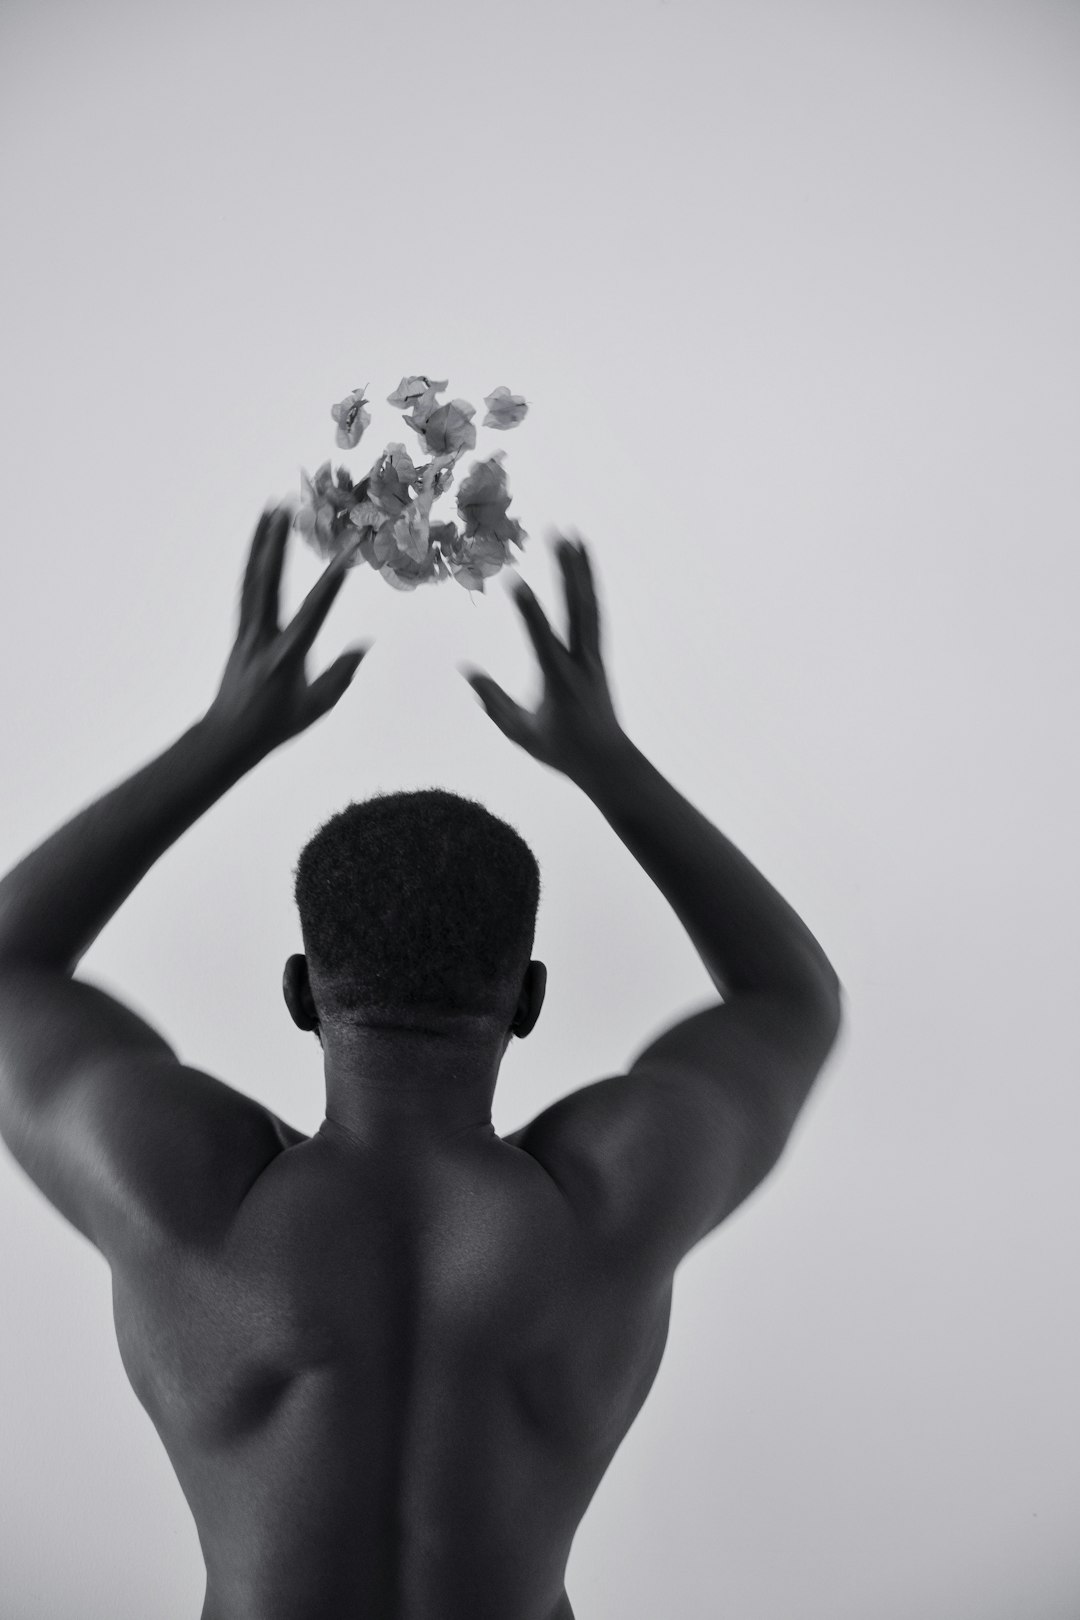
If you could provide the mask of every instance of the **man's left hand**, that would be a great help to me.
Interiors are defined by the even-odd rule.
[[[305,659],[344,580],[347,562],[355,553],[360,535],[332,559],[285,630],[278,625],[280,583],[285,549],[292,524],[292,511],[287,507],[265,508],[256,529],[243,582],[237,635],[218,692],[206,714],[206,722],[230,741],[246,756],[260,757],[296,736],[335,706],[349,685],[373,642],[342,654],[309,685],[305,673]]]

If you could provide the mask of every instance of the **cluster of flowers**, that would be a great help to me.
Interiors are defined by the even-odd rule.
[[[463,398],[438,406],[435,396],[448,388],[448,381],[434,382],[425,376],[405,376],[387,402],[399,410],[412,410],[405,420],[432,459],[422,466],[415,465],[404,443],[390,443],[367,475],[355,484],[343,466],[332,476],[329,460],[310,479],[302,468],[303,500],[292,522],[324,560],[330,560],[360,530],[362,537],[353,561],[364,560],[400,591],[452,577],[467,590],[484,592],[484,581],[511,561],[510,543],[522,550],[527,535],[518,521],[507,516],[510,500],[501,450],[485,461],[475,461],[457,493],[457,511],[463,523],[430,521],[432,504],[452,483],[455,463],[476,445],[475,408]],[[339,448],[355,448],[371,420],[363,389],[356,389],[331,408]],[[489,411],[482,425],[504,430],[518,425],[529,409],[525,400],[502,386],[484,398]]]

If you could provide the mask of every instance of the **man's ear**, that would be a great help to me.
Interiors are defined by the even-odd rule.
[[[286,1004],[294,1023],[302,1030],[316,1032],[322,1045],[318,1016],[311,990],[306,958],[303,954],[293,954],[286,962],[283,977],[283,993]]]
[[[514,1037],[521,1039],[528,1035],[534,1027],[539,1017],[546,993],[547,971],[545,964],[536,960],[531,960],[526,968],[516,1010],[508,1032]]]

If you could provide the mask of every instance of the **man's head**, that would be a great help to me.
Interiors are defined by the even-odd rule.
[[[376,795],[342,809],[321,826],[302,850],[294,872],[294,892],[306,954],[288,959],[283,992],[291,1014],[299,1028],[314,1030],[324,1048],[364,1030],[458,1037],[466,1044],[508,1045],[511,1036],[528,1034],[540,1012],[546,975],[542,964],[530,962],[540,894],[540,873],[534,854],[517,832],[478,802],[438,788]]]

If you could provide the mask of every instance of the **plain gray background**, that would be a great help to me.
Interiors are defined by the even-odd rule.
[[[655,1388],[581,1526],[567,1576],[580,1620],[1072,1620],[1080,1610],[1077,1245],[1077,712],[1080,6],[1061,3],[548,3],[8,4],[0,14],[3,557],[0,626],[3,869],[177,737],[210,703],[232,642],[240,580],[259,510],[329,458],[360,476],[389,442],[419,443],[385,399],[406,373],[425,372],[477,406],[478,457],[505,450],[513,507],[530,536],[520,567],[562,629],[562,599],[546,526],[578,526],[593,546],[616,707],[635,742],[775,882],[827,948],[849,996],[846,1030],[775,1176],[679,1271],[670,1344]],[[476,797],[517,826],[541,860],[544,888],[535,953],[550,965],[549,1000],[534,1035],[510,1048],[494,1106],[504,1134],[569,1089],[621,1069],[648,1036],[712,999],[710,982],[672,913],[582,794],[502,739],[454,668],[466,659],[532,703],[540,676],[503,580],[475,601],[453,582],[401,596],[364,567],[348,578],[308,663],[313,676],[346,646],[375,635],[376,648],[336,711],[245,779],[163,858],[89,952],[80,971],[145,1014],[193,1061],[313,1131],[323,1115],[319,1049],[288,1020],[279,979],[298,938],[290,867],[320,820],[375,789],[441,785]],[[113,1335],[107,1266],[6,1157],[0,1175],[1,1611],[12,1620],[195,1620],[204,1588],[196,1531],[159,1441],[126,1383]],[[374,420],[356,451],[336,450],[330,404],[366,384]],[[510,433],[482,429],[483,396],[502,383],[529,399],[530,415]],[[291,615],[322,566],[294,537],[282,596]]]

